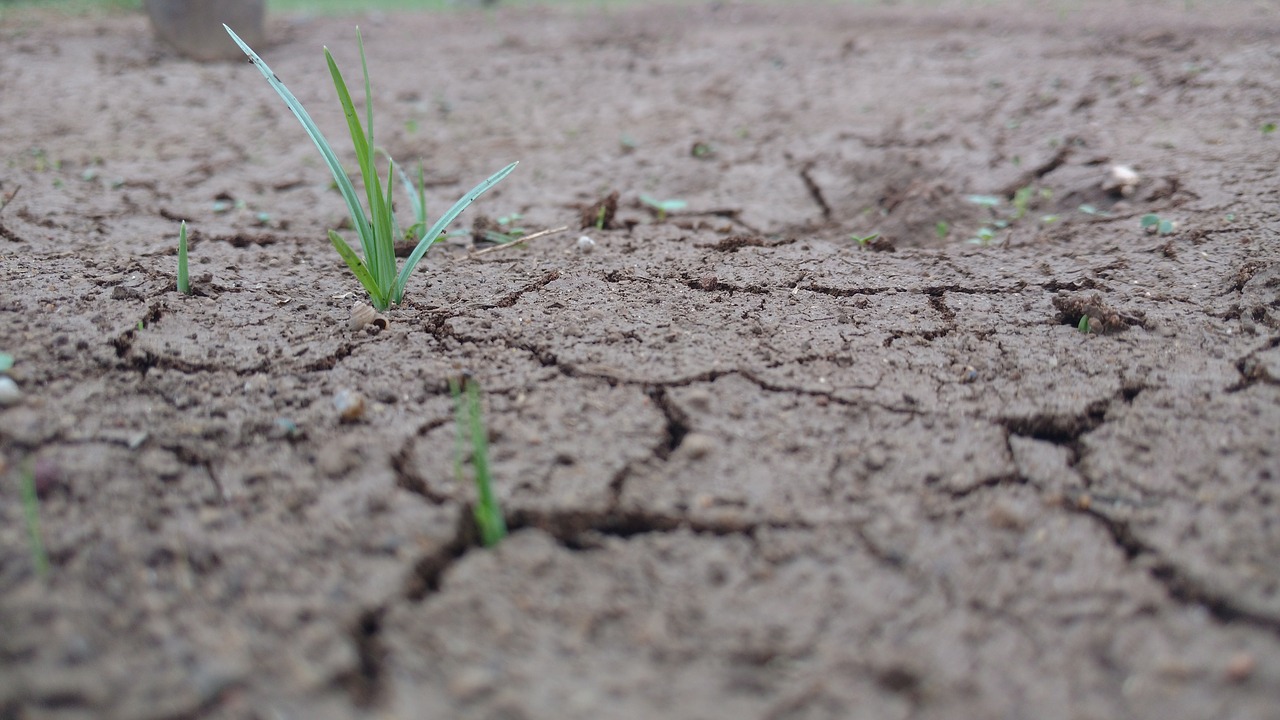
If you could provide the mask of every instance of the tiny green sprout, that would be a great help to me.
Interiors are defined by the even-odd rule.
[[[8,353],[0,352],[0,373],[6,372],[14,366],[14,357]]]
[[[1052,224],[1056,222],[1060,219],[1060,216],[1055,214],[1042,215],[1040,219],[1041,223],[1047,225]]]
[[[640,199],[642,203],[656,211],[658,222],[664,221],[669,213],[679,211],[685,209],[688,205],[686,201],[677,199],[657,200],[647,195],[641,195]]]
[[[1267,122],[1262,124],[1260,130],[1263,135],[1269,135],[1275,132],[1278,126],[1276,122]]]
[[[189,283],[188,262],[188,251],[187,228],[185,220],[180,225],[178,249],[177,289],[181,294],[191,295]]]
[[[1163,219],[1157,214],[1151,213],[1143,216],[1140,220],[1140,224],[1143,229],[1150,231],[1154,230],[1158,235],[1167,235],[1172,233],[1176,227],[1175,223],[1167,219]]]
[[[856,242],[860,246],[864,248],[869,246],[873,242],[880,237],[880,233],[874,233],[860,237],[856,234],[851,234],[850,239]]]
[[[969,203],[981,206],[990,207],[998,207],[1002,201],[1000,197],[992,195],[969,195],[964,198]]]
[[[945,239],[950,234],[950,224],[946,221],[938,221],[935,226],[935,233],[939,239]]]
[[[1014,220],[1020,219],[1026,215],[1035,189],[1031,186],[1024,186],[1016,191],[1012,201],[1015,211]]]
[[[39,500],[35,482],[35,475],[29,463],[23,466],[20,477],[20,493],[28,535],[30,552],[37,575],[42,578],[46,577],[49,572],[49,563],[40,526],[39,513]]]
[[[136,330],[140,332],[145,329],[145,325],[144,320],[139,319],[136,324]]]
[[[1101,217],[1106,217],[1111,214],[1107,212],[1099,209],[1093,205],[1089,204],[1083,204],[1078,207],[1078,211],[1087,215]]]
[[[993,229],[989,227],[983,227],[977,231],[976,235],[968,241],[969,243],[984,246],[989,246],[995,237],[995,233]]]
[[[372,306],[381,311],[401,302],[410,276],[427,251],[441,236],[448,225],[474,201],[513,171],[518,163],[513,163],[493,174],[464,195],[419,238],[414,249],[397,272],[395,243],[400,233],[394,216],[392,196],[395,162],[388,160],[387,181],[384,187],[379,174],[374,139],[372,91],[361,33],[356,29],[364,83],[365,117],[363,123],[333,56],[326,47],[324,52],[332,80],[345,116],[364,186],[368,210],[361,203],[354,186],[329,143],[302,105],[264,61],[233,31],[224,24],[226,30],[296,117],[324,159],[346,204],[363,252],[362,259],[336,231],[329,230],[329,240],[362,286],[368,291]]]
[[[1090,317],[1087,315],[1082,315],[1078,323],[1077,328],[1079,332],[1086,334],[1090,333],[1091,329],[1090,322]]]
[[[602,203],[597,212],[597,218],[596,216],[595,226],[598,231],[603,231],[604,229],[607,209],[606,205]]]
[[[486,547],[493,547],[507,535],[507,528],[496,497],[493,492],[487,443],[487,430],[483,422],[478,384],[466,374],[461,378],[449,378],[449,387],[455,402],[456,420],[458,432],[455,450],[455,473],[460,483],[464,481],[463,463],[469,447],[477,494],[477,502],[473,511],[482,543]]]

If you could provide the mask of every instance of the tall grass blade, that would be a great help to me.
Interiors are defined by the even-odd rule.
[[[187,227],[184,219],[181,224],[180,229],[178,253],[177,291],[190,296],[188,256]]]
[[[366,237],[371,238],[370,226],[358,199],[354,187],[329,143],[301,104],[269,67],[234,31],[224,24],[224,27],[235,42],[251,60],[301,123],[308,135],[313,141],[332,173],[339,190],[347,205],[355,228],[363,244]]]
[[[455,203],[422,237],[402,268],[397,279],[394,297],[396,303],[401,301],[409,277],[413,270],[426,252],[451,222],[477,198],[495,185],[513,171],[518,164],[517,160],[480,183]]]
[[[387,308],[386,298],[382,295],[382,290],[377,284],[365,264],[360,258],[335,231],[329,230],[329,237],[332,244],[362,285],[369,293],[375,307],[382,309]]]
[[[477,492],[477,502],[473,511],[482,543],[486,547],[493,547],[507,535],[506,523],[492,489],[487,442],[487,431],[483,422],[478,384],[465,375],[461,382],[455,378],[449,379],[450,389],[455,401],[458,430],[458,439],[455,455],[455,471],[462,480],[462,463],[468,443],[471,450],[471,458]]]
[[[20,492],[29,539],[29,545],[33,563],[38,576],[43,578],[49,574],[49,563],[42,536],[39,518],[39,502],[35,482],[34,473],[30,466],[26,465],[22,470],[20,480],[21,485]]]

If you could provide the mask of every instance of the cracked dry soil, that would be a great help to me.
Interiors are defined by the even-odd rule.
[[[460,236],[432,251],[382,333],[347,329],[357,285],[324,238],[345,212],[299,126],[249,64],[195,65],[156,45],[141,18],[11,15],[0,27],[0,212],[0,335],[24,398],[0,411],[0,718],[851,718],[1280,718],[1280,138],[1260,128],[1280,118],[1280,14],[1267,3],[1132,3],[1032,7],[719,5],[640,9],[531,9],[319,19],[275,17],[264,55],[335,141],[344,135],[320,47],[355,69],[352,24],[362,25],[378,102],[379,141],[406,163],[422,158],[435,209],[514,158],[521,168],[462,217],[510,217],[532,230],[574,223],[574,232],[474,258]],[[465,518],[472,489],[455,481],[449,375],[465,367],[485,388],[497,488],[515,535],[495,551],[478,550]],[[20,465],[33,465],[52,573],[35,577],[18,496]],[[175,236],[179,218],[191,222],[194,297],[174,292]],[[577,249],[577,220],[616,190],[618,204],[590,254]],[[1112,163],[1134,166],[1143,179],[1129,198],[1100,189]],[[365,416],[344,424],[331,401],[343,389],[364,394]],[[640,195],[687,200],[688,209],[660,219],[637,202]],[[1178,223],[1165,237],[1139,227],[1146,212]],[[964,242],[1005,217],[989,247]],[[997,210],[965,200],[973,193],[1000,197]],[[849,237],[881,232],[867,249]]]

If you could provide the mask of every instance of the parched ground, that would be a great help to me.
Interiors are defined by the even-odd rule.
[[[571,231],[476,257],[462,234],[432,250],[381,333],[347,324],[360,289],[325,239],[345,209],[299,125],[250,64],[195,65],[155,43],[141,17],[68,18],[23,12],[0,29],[0,336],[22,396],[0,412],[0,718],[1280,718],[1280,132],[1280,11],[1267,3],[1004,3],[993,6],[712,5],[640,9],[520,9],[322,19],[274,17],[263,55],[336,143],[344,133],[320,46],[357,76],[353,24],[361,24],[374,80],[380,145],[408,164],[422,158],[434,212],[512,159],[521,167],[462,217]],[[464,369],[484,386],[496,485],[514,535],[496,550],[478,549],[467,521],[473,489],[456,478],[450,376]],[[22,465],[33,468],[52,572],[36,576],[18,491]],[[194,297],[174,291],[178,220],[191,222]],[[619,205],[607,228],[580,230],[583,214],[616,191]],[[1102,188],[1116,164],[1141,176],[1128,195]],[[664,218],[643,206],[641,195],[688,203]],[[335,398],[364,399],[361,417],[344,423]],[[1139,223],[1149,212],[1175,225],[1163,236]]]

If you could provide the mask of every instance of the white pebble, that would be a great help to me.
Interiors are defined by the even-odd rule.
[[[584,253],[591,253],[594,249],[596,244],[594,240],[588,236],[584,235],[578,238],[577,242],[577,246],[580,252]]]
[[[15,382],[10,378],[6,376],[0,376],[0,406],[10,406],[19,402],[22,398],[22,393]]]

